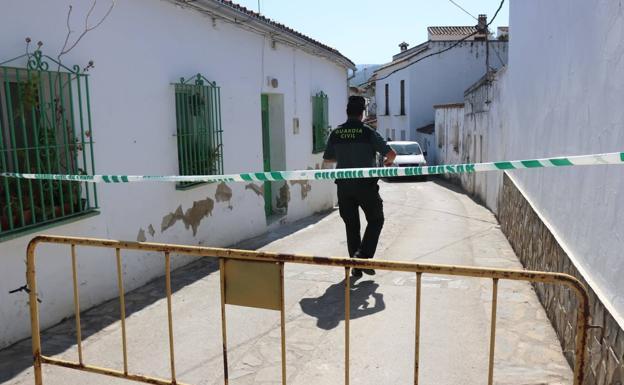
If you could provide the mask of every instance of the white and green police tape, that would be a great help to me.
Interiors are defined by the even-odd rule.
[[[420,167],[397,167],[315,170],[284,171],[262,172],[221,175],[161,176],[137,175],[76,175],[14,173],[2,172],[0,176],[25,179],[82,181],[96,183],[123,183],[153,181],[168,182],[242,182],[265,181],[306,180],[324,180],[414,176],[445,174],[458,174],[502,170],[541,168],[573,166],[616,164],[624,164],[624,152],[537,159],[493,162],[428,166]]]

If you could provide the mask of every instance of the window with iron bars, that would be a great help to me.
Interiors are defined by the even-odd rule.
[[[330,128],[328,120],[328,96],[322,91],[313,96],[313,153],[323,152],[325,149],[328,134]]]
[[[77,65],[71,69],[36,50],[13,59],[0,63],[0,171],[17,173],[86,175],[94,173],[93,148],[88,77]],[[97,194],[95,185],[76,181],[44,180],[31,180],[0,177],[0,238],[92,212],[97,208]]]
[[[188,80],[181,78],[179,83],[175,84],[176,117],[179,172],[180,175],[217,175],[223,173],[223,153],[220,102],[220,88],[215,83],[208,80],[200,74],[197,75]],[[202,182],[183,182],[177,184],[177,188],[183,189],[204,183]]]

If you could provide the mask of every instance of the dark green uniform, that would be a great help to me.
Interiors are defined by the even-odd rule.
[[[349,179],[335,180],[338,187],[338,200],[340,215],[345,223],[349,255],[353,257],[357,251],[362,258],[372,258],[375,253],[379,237],[384,221],[382,200],[379,194],[378,178],[367,178],[365,179]],[[375,130],[356,119],[351,119],[331,132],[324,155],[324,159],[337,161],[337,168],[355,168],[376,167],[376,153],[386,155],[392,150],[383,138]],[[364,212],[368,223],[363,238],[361,238],[360,231],[359,206]]]

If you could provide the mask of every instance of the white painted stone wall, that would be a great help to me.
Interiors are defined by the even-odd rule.
[[[510,123],[505,157],[514,158],[620,151],[624,150],[624,61],[624,8],[620,1],[555,0],[549,1],[530,0],[511,3],[511,33],[512,45],[508,75],[501,91],[508,113],[506,121]],[[573,255],[581,270],[586,272],[595,288],[613,308],[624,326],[624,262],[622,258],[624,218],[624,169],[620,166],[516,172],[512,175]]]
[[[462,155],[462,163],[495,161],[508,159],[506,153],[507,143],[506,106],[501,103],[501,88],[505,83],[508,68],[506,67],[498,71],[492,82],[487,82],[483,79],[468,90],[465,98],[464,119],[462,139],[464,143]],[[498,209],[498,199],[503,180],[501,172],[487,172],[489,173],[465,174],[461,176],[462,184],[467,191],[473,194],[482,202],[496,213]]]
[[[434,105],[442,104],[457,103],[462,101],[466,89],[484,75],[486,71],[486,47],[484,41],[473,41],[461,43],[453,49],[426,59],[400,70],[384,79],[382,79],[393,71],[432,53],[444,50],[456,42],[430,42],[428,49],[404,62],[378,70],[377,78],[381,79],[376,82],[376,89],[378,129],[383,135],[387,129],[406,130],[408,140],[422,140],[421,136],[416,129],[434,122]],[[490,67],[499,68],[507,61],[507,42],[490,41]],[[399,116],[400,84],[401,78],[406,80],[406,116]],[[389,116],[384,116],[385,110],[384,90],[385,84],[389,84],[390,89],[389,100],[390,112]]]
[[[118,2],[110,17],[64,58],[64,63],[84,65],[93,58],[96,67],[91,72],[90,84],[94,134],[96,172],[108,174],[178,174],[174,93],[172,83],[200,72],[221,86],[221,100],[225,173],[262,170],[261,93],[283,94],[285,167],[292,170],[318,166],[322,154],[312,154],[312,96],[322,90],[329,96],[329,122],[334,127],[344,121],[347,93],[346,68],[329,60],[280,43],[273,50],[269,39],[220,20],[213,26],[212,20],[195,11],[177,6],[167,1],[134,0]],[[181,207],[185,211],[196,201],[215,197],[216,185],[206,185],[186,191],[176,191],[174,184],[162,183],[123,185],[102,185],[98,187],[100,215],[46,230],[50,234],[135,240],[141,228],[146,231],[148,241],[181,243],[195,245],[224,246],[267,231],[263,198],[239,183],[231,183],[232,197],[230,202],[215,202],[212,214],[201,222],[196,236],[180,222],[161,232],[163,217]],[[43,52],[55,57],[64,42],[68,1],[9,0],[2,3],[0,14],[0,59],[5,60],[25,52],[24,38],[29,35],[34,41],[43,40]],[[25,254],[27,242],[36,234],[0,242],[0,348],[28,336],[30,331],[26,293],[7,295],[8,291],[25,284]],[[67,248],[45,246],[38,251],[38,278],[42,327],[49,326],[72,313],[69,255]],[[81,308],[85,309],[116,295],[114,254],[109,251],[96,251],[78,247]],[[285,221],[292,221],[333,206],[335,191],[333,183],[313,181],[311,190],[303,200],[299,184],[290,186],[291,198]],[[130,290],[165,272],[161,256],[129,252],[124,258],[125,289]],[[78,30],[90,3],[73,1],[72,24]],[[268,87],[267,76],[279,79],[279,88]],[[292,125],[294,116],[300,119],[300,133],[294,134]],[[149,224],[156,229],[153,237],[147,231]],[[100,13],[107,2],[99,1]]]
[[[454,164],[461,163],[461,156],[463,148],[463,142],[462,138],[464,119],[464,108],[457,106],[444,106],[435,108],[435,121],[434,144],[429,148],[434,148],[435,150],[435,158],[429,158],[436,164]]]
[[[526,0],[511,2],[510,15],[511,37],[508,69],[498,74],[492,86],[466,98],[466,129],[476,124],[484,133],[485,161],[533,158],[618,151],[624,151],[624,63],[624,8],[619,1],[579,0]],[[624,262],[622,258],[624,218],[624,167],[606,166],[514,171],[509,173],[554,234],[615,319],[624,328]],[[495,211],[502,174],[494,172],[474,179],[473,186],[489,207]],[[479,100],[491,100],[486,116],[469,116],[471,100],[478,109]]]

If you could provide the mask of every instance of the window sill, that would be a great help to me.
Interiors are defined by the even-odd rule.
[[[270,215],[266,217],[266,227],[267,225],[269,231],[273,230],[276,227],[281,225],[283,220],[287,217],[287,212],[278,212],[274,209],[273,211]]]
[[[175,189],[179,191],[185,191],[194,189],[205,185],[215,183],[213,182],[196,182],[192,183],[183,185],[177,184],[175,185]]]
[[[40,224],[34,224],[18,229],[16,229],[0,233],[0,242],[6,241],[40,232],[46,229],[68,224],[89,218],[101,214],[98,209],[94,208],[83,212],[74,214],[48,222]]]

